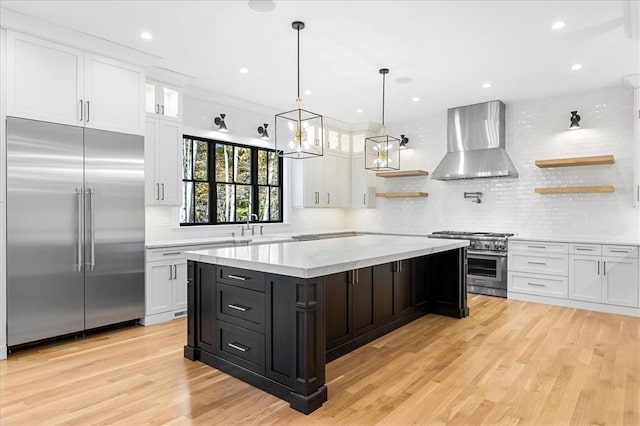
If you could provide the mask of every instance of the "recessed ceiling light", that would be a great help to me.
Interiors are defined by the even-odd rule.
[[[564,28],[566,24],[564,21],[558,21],[554,23],[553,23],[551,27],[552,29],[557,30]]]
[[[269,0],[249,0],[248,3],[249,8],[257,12],[269,12],[274,10],[275,8],[275,4],[273,1]]]
[[[244,67],[241,67],[239,70],[240,73],[245,74],[249,72],[248,68]]]
[[[575,71],[579,70],[583,68],[581,64],[575,64],[571,66],[571,69]]]
[[[364,111],[361,109],[357,109],[356,111],[357,113],[361,113]]]
[[[412,100],[414,102],[419,102],[420,100],[420,98],[418,97],[413,97]]]
[[[304,94],[308,96],[311,95],[312,95],[312,91],[307,89],[307,90],[304,91]]]
[[[484,88],[491,88],[492,86],[492,84],[488,82],[486,83],[485,83],[481,86]]]
[[[150,33],[145,31],[140,34],[140,37],[146,40],[150,40],[154,37]]]

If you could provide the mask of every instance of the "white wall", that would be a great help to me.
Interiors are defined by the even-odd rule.
[[[274,116],[277,112],[268,107],[248,103],[240,100],[191,90],[189,95],[184,97],[183,132],[190,135],[222,140],[251,145],[265,146],[265,142],[258,138],[257,127],[268,122],[270,131],[274,126]],[[285,160],[284,183],[284,212],[285,224],[265,224],[264,233],[275,233],[305,231],[326,231],[344,229],[347,223],[347,209],[292,209],[290,199],[290,178],[288,162],[293,160]],[[232,231],[239,235],[240,225],[227,225],[179,227],[179,206],[146,206],[146,241],[163,241],[181,239],[226,236]],[[226,113],[225,122],[229,130],[228,134],[214,131],[213,119],[221,113]],[[328,120],[334,127],[344,127],[345,123]],[[220,101],[210,100],[218,96]]]
[[[349,226],[400,232],[426,232],[449,230],[511,232],[521,235],[539,237],[604,237],[622,240],[640,241],[640,210],[633,207],[632,192],[633,170],[633,90],[625,87],[612,88],[545,99],[517,102],[506,105],[506,148],[519,173],[519,178],[479,179],[443,182],[427,178],[377,179],[378,191],[427,191],[430,197],[424,199],[377,199],[377,209],[370,211],[352,211],[349,216]],[[401,154],[402,169],[418,168],[432,172],[446,152],[446,110],[431,116],[389,127],[391,134],[406,134],[410,139],[409,148]],[[610,165],[541,169],[534,165],[534,160],[597,155],[614,154],[616,164]],[[534,187],[595,185],[608,184],[615,186],[615,193],[539,195],[534,192]],[[582,118],[580,130],[567,130],[571,110],[578,110]],[[483,191],[482,203],[478,204],[462,198],[465,191]]]

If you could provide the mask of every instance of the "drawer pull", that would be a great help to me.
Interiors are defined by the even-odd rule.
[[[575,249],[578,251],[594,251],[594,249],[592,248],[581,248],[579,247]]]
[[[541,284],[528,282],[527,284],[531,286],[542,287],[546,287],[546,285],[545,284]]]
[[[228,278],[237,280],[244,281],[248,278],[240,276],[238,276],[238,275],[228,274],[227,276]]]
[[[250,310],[250,307],[242,306],[244,305],[232,304],[228,304],[227,306],[232,309],[237,310],[243,312]]]
[[[242,352],[246,352],[250,349],[249,347],[245,347],[237,343],[228,343],[228,346],[232,348]]]
[[[528,248],[533,248],[546,249],[546,246],[536,245],[528,245]]]
[[[611,250],[610,251],[610,252],[615,253],[623,253],[627,254],[630,253],[630,250],[619,250],[613,249]]]
[[[529,264],[542,265],[546,265],[546,263],[544,262],[538,262],[528,261]]]
[[[167,252],[163,253],[163,256],[175,255],[179,255],[183,252]]]

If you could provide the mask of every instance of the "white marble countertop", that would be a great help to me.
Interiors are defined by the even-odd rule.
[[[339,272],[452,250],[469,246],[468,240],[453,240],[432,239],[416,236],[378,235],[359,235],[351,237],[308,241],[289,242],[191,251],[186,251],[187,259],[197,261],[304,278],[311,278]]]
[[[628,245],[640,246],[640,239],[634,239],[631,237],[627,238],[612,238],[604,236],[600,238],[588,237],[546,237],[521,235],[509,237],[509,241],[533,241],[550,242],[567,243],[590,244]]]

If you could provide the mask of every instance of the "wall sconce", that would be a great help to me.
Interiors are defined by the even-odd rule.
[[[406,145],[408,144],[409,140],[405,135],[401,134],[400,143],[399,149],[406,149]]]
[[[226,115],[222,112],[219,117],[215,117],[214,122],[218,127],[218,131],[223,132],[228,132],[228,130],[224,120]]]
[[[571,111],[571,113],[570,124],[569,129],[577,129],[581,128],[579,122],[581,118],[577,111]]]
[[[259,126],[257,129],[258,133],[261,135],[261,139],[265,140],[269,140],[269,135],[267,130],[268,124],[269,123],[264,123],[263,126]]]

